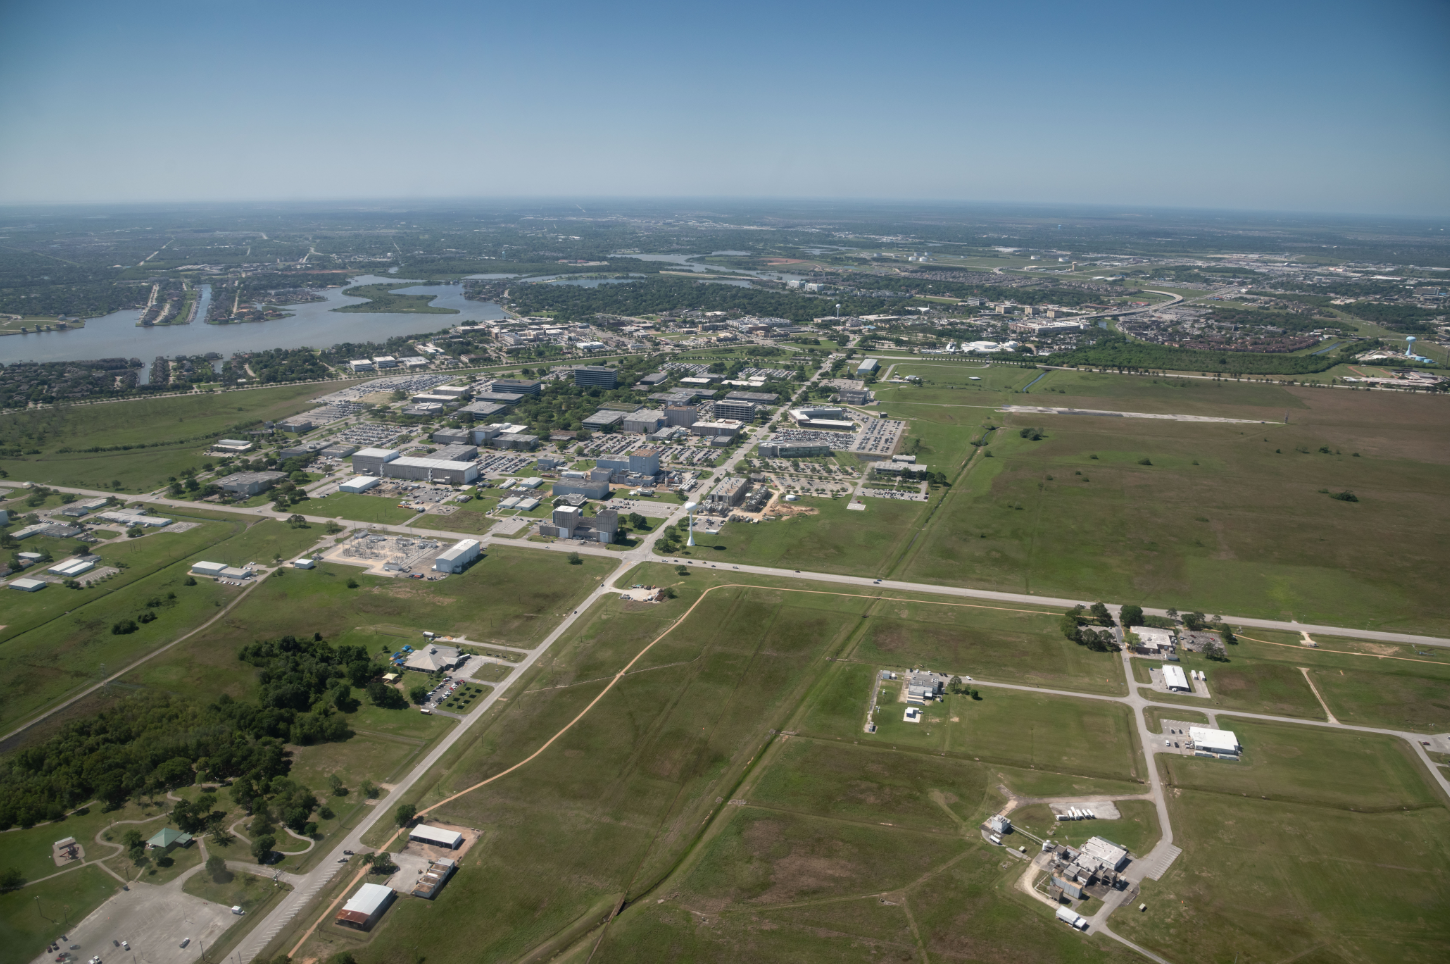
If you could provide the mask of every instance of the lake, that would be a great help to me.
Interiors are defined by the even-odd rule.
[[[142,310],[131,309],[88,320],[82,329],[0,337],[0,362],[30,361],[45,362],[134,356],[148,363],[156,356],[199,355],[214,351],[226,357],[240,351],[303,347],[324,348],[343,342],[385,341],[393,336],[425,334],[461,324],[508,317],[496,303],[466,301],[461,285],[427,285],[400,279],[367,275],[351,279],[354,285],[390,283],[409,293],[434,295],[433,306],[457,309],[458,314],[344,313],[332,309],[363,302],[367,299],[344,295],[339,287],[319,290],[325,301],[284,307],[293,317],[265,322],[227,325],[207,325],[203,321],[211,296],[210,285],[203,285],[196,319],[190,325],[136,327]]]

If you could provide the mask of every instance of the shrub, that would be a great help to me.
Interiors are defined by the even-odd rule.
[[[1150,466],[1153,464],[1149,458],[1145,457],[1145,458],[1138,460],[1137,464],[1146,466]]]
[[[1331,497],[1336,500],[1347,502],[1358,502],[1359,500],[1352,491],[1346,490],[1341,492],[1332,494]]]
[[[354,578],[350,577],[346,583],[346,587],[350,589],[354,589],[359,588],[359,582]]]
[[[112,634],[119,635],[124,635],[136,632],[139,628],[136,622],[130,619],[123,619],[113,624],[111,630]]]

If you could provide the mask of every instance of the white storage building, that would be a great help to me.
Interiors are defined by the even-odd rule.
[[[1242,751],[1235,734],[1231,731],[1199,727],[1190,727],[1189,735],[1193,742],[1195,749],[1218,754],[1237,756]]]
[[[410,840],[432,845],[456,849],[462,844],[464,838],[461,833],[423,824],[420,824],[410,830]]]
[[[190,570],[192,574],[216,577],[220,575],[224,570],[228,568],[224,563],[204,561],[198,561],[192,565]]]
[[[1162,668],[1164,683],[1169,690],[1186,692],[1190,692],[1191,688],[1182,667],[1169,664],[1164,664]]]
[[[461,572],[466,565],[479,557],[481,546],[479,540],[465,539],[458,542],[436,558],[433,567],[435,571],[450,573]]]
[[[33,592],[41,589],[48,585],[45,581],[28,577],[12,580],[9,584],[9,588],[27,592]]]
[[[339,491],[346,493],[362,493],[380,484],[380,478],[360,475],[339,484]]]
[[[63,577],[72,578],[94,568],[95,564],[93,560],[76,558],[69,560],[49,568],[49,572]]]

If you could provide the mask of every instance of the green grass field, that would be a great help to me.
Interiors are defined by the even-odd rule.
[[[211,440],[240,425],[282,419],[309,407],[309,400],[337,389],[333,384],[290,386],[57,408],[8,414],[0,421],[0,441],[42,449],[42,455],[4,459],[0,464],[15,479],[86,488],[110,488],[113,481],[120,481],[124,492],[152,491],[186,468],[199,468],[208,460],[204,454]],[[88,448],[143,444],[147,448],[93,453],[81,451]]]
[[[415,510],[400,508],[395,500],[382,497],[356,493],[337,493],[321,499],[309,500],[298,508],[309,516],[344,519],[361,522],[392,524],[402,523],[417,514]]]
[[[817,509],[816,513],[753,525],[729,524],[717,536],[696,531],[696,548],[689,554],[694,558],[719,564],[744,562],[793,569],[876,576],[885,575],[885,567],[909,542],[930,504],[914,502],[869,499],[865,511],[848,511],[846,499],[803,497],[795,506]]]
[[[1365,812],[1382,812],[1410,808],[1444,807],[1437,792],[1426,781],[1422,767],[1407,744],[1395,737],[1240,719],[1219,715],[1219,727],[1233,731],[1244,748],[1239,762],[1193,757],[1159,756],[1167,784],[1178,788]]]
[[[62,876],[17,890],[0,894],[0,942],[17,954],[16,960],[29,960],[35,951],[68,931],[120,889],[121,884],[99,867],[87,866]]]
[[[1115,803],[1122,817],[1116,820],[1057,821],[1047,804],[1035,804],[1015,810],[1009,815],[1014,827],[1020,827],[1045,839],[1050,838],[1055,843],[1079,847],[1092,836],[1102,836],[1126,848],[1134,854],[1140,856],[1148,853],[1162,836],[1155,804],[1148,800],[1128,800]]]
[[[67,598],[73,608],[68,612],[49,611],[49,620],[32,622],[31,628],[7,640],[0,653],[0,726],[13,725],[121,669],[130,662],[195,630],[243,591],[243,587],[227,586],[211,580],[197,580],[195,585],[184,586],[192,560],[207,558],[235,565],[280,554],[289,556],[309,545],[315,537],[311,531],[291,529],[273,521],[262,521],[224,541],[199,549],[192,540],[178,548],[163,540],[184,539],[201,529],[179,535],[159,534],[133,541],[132,546],[152,542],[151,572],[113,591],[107,591],[115,582],[80,592],[53,586],[37,594]],[[132,619],[151,609],[159,618],[126,635],[111,632],[118,620]],[[236,530],[211,529],[208,539]],[[145,604],[153,599],[161,604],[153,610]],[[169,563],[185,549],[185,558]],[[126,544],[115,544],[118,550],[131,548]],[[145,550],[137,549],[139,563]]]
[[[257,639],[320,632],[332,642],[364,646],[375,655],[384,644],[392,650],[420,640],[424,630],[527,648],[535,645],[612,569],[612,562],[587,556],[581,566],[570,566],[561,555],[497,545],[465,573],[436,583],[361,575],[356,568],[325,563],[312,570],[289,570],[282,579],[269,578],[224,620],[134,671],[126,682],[177,691],[248,698],[255,690],[254,673],[242,672],[235,655],[239,647]],[[423,726],[429,718],[414,712],[406,714]],[[356,590],[346,587],[349,577],[360,583]]]
[[[1432,604],[1439,535],[1450,529],[1450,505],[1432,495],[1444,487],[1450,447],[1443,444],[1442,399],[1225,384],[1225,394],[1289,393],[1305,405],[1286,426],[1013,414],[988,449],[995,457],[976,461],[892,576],[916,580],[1065,595],[1356,626],[1437,631],[1442,622]],[[1218,414],[1247,418],[1263,412],[1262,407],[1222,405]],[[1158,388],[1159,392],[1188,396],[1216,391],[1207,381],[1202,388]],[[1355,491],[1358,504],[1332,500],[1319,489]],[[1041,442],[1020,438],[1016,428],[1043,428]],[[1414,432],[1371,424],[1412,422]],[[1093,399],[1102,408],[1115,399]],[[1073,404],[1069,395],[1053,403]]]
[[[1114,914],[1114,931],[1173,961],[1313,961],[1317,964],[1427,964],[1442,960],[1450,938],[1450,873],[1450,815],[1440,806],[1366,814],[1310,803],[1267,801],[1196,789],[1169,796],[1175,843],[1184,850],[1161,881],[1144,881],[1140,895],[1147,912]]]

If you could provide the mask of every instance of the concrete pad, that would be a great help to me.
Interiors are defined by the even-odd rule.
[[[73,953],[80,962],[98,955],[103,961],[143,959],[149,964],[197,964],[201,959],[202,947],[213,945],[228,928],[243,919],[232,914],[230,909],[184,893],[175,883],[158,887],[141,882],[132,882],[129,891],[120,891],[68,932],[69,944],[80,945]],[[114,946],[112,940],[128,940],[132,951],[127,953]],[[34,964],[43,964],[55,956],[47,952],[34,959]],[[185,949],[178,945],[188,936],[192,940]]]

